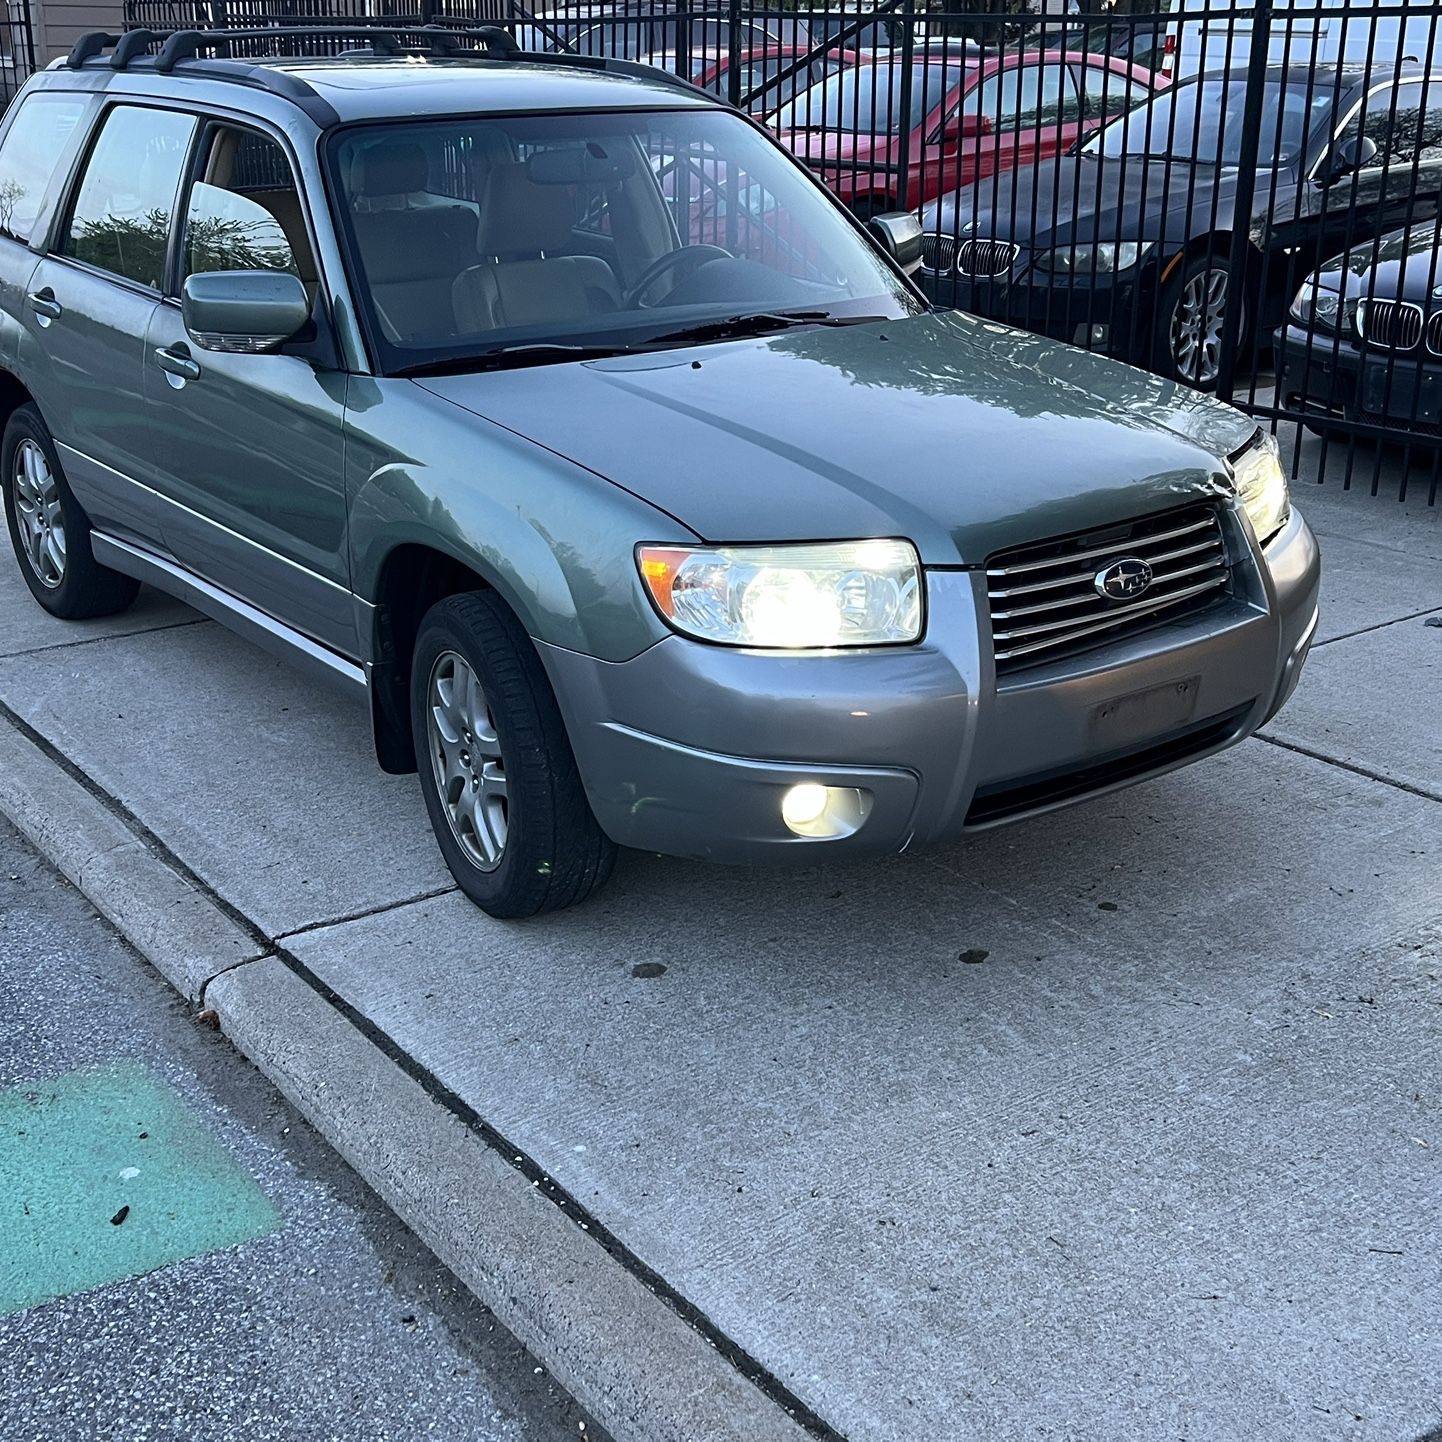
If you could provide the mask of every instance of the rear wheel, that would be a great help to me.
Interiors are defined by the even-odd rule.
[[[0,484],[9,534],[25,581],[37,601],[50,613],[63,619],[80,620],[110,615],[128,608],[138,592],[139,582],[97,564],[92,553],[89,520],[73,495],[62,471],[55,444],[36,406],[25,403],[12,414],[0,445]]]
[[[577,904],[608,878],[617,849],[599,828],[589,807],[557,704],[533,645],[504,602],[492,592],[476,592],[442,600],[423,618],[414,653],[411,682],[412,719],[421,789],[440,848],[458,884],[483,910],[499,918],[526,917]]]

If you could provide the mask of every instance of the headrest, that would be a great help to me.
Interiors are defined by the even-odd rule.
[[[429,167],[425,153],[419,145],[409,142],[381,142],[359,153],[353,190],[357,196],[374,197],[402,195],[427,189],[429,181]]]
[[[487,256],[529,256],[562,249],[569,243],[576,217],[574,193],[559,185],[537,184],[524,164],[498,166],[490,173],[481,205],[479,252]]]

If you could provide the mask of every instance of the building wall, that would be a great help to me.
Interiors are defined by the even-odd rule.
[[[123,0],[31,0],[38,65],[42,66],[66,54],[80,35],[90,31],[100,30],[118,34],[123,27]]]

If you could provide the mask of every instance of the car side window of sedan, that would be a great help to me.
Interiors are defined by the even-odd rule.
[[[1084,66],[1081,71],[1083,87],[1082,102],[1083,116],[1087,121],[1107,120],[1134,108],[1148,98],[1150,93],[1142,86],[1136,84],[1124,74],[1112,69],[1094,66]]]
[[[991,76],[969,96],[964,106],[966,112],[990,118],[996,132],[1038,128],[1070,123],[1079,119],[1080,105],[1068,67],[1060,63],[1014,66]]]
[[[1375,92],[1367,98],[1362,109],[1343,129],[1341,139],[1363,136],[1377,144],[1377,154],[1369,169],[1398,169],[1442,163],[1442,85],[1425,86],[1419,81]]]

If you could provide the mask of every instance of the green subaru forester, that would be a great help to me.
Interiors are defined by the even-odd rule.
[[[1219,750],[1254,732],[1291,694],[1317,624],[1318,548],[1290,501],[1275,443],[1237,410],[1081,351],[928,305],[905,275],[918,235],[911,217],[882,217],[865,230],[752,121],[679,80],[622,61],[520,53],[503,30],[368,35],[335,58],[236,58],[288,33],[93,36],[23,88],[0,132],[0,391],[6,519],[30,591],[53,615],[83,619],[121,610],[144,580],[356,691],[370,705],[380,766],[418,773],[440,846],[461,887],[494,916],[518,917],[580,901],[608,875],[618,845],[731,862],[816,862],[928,845],[1110,790]]]

